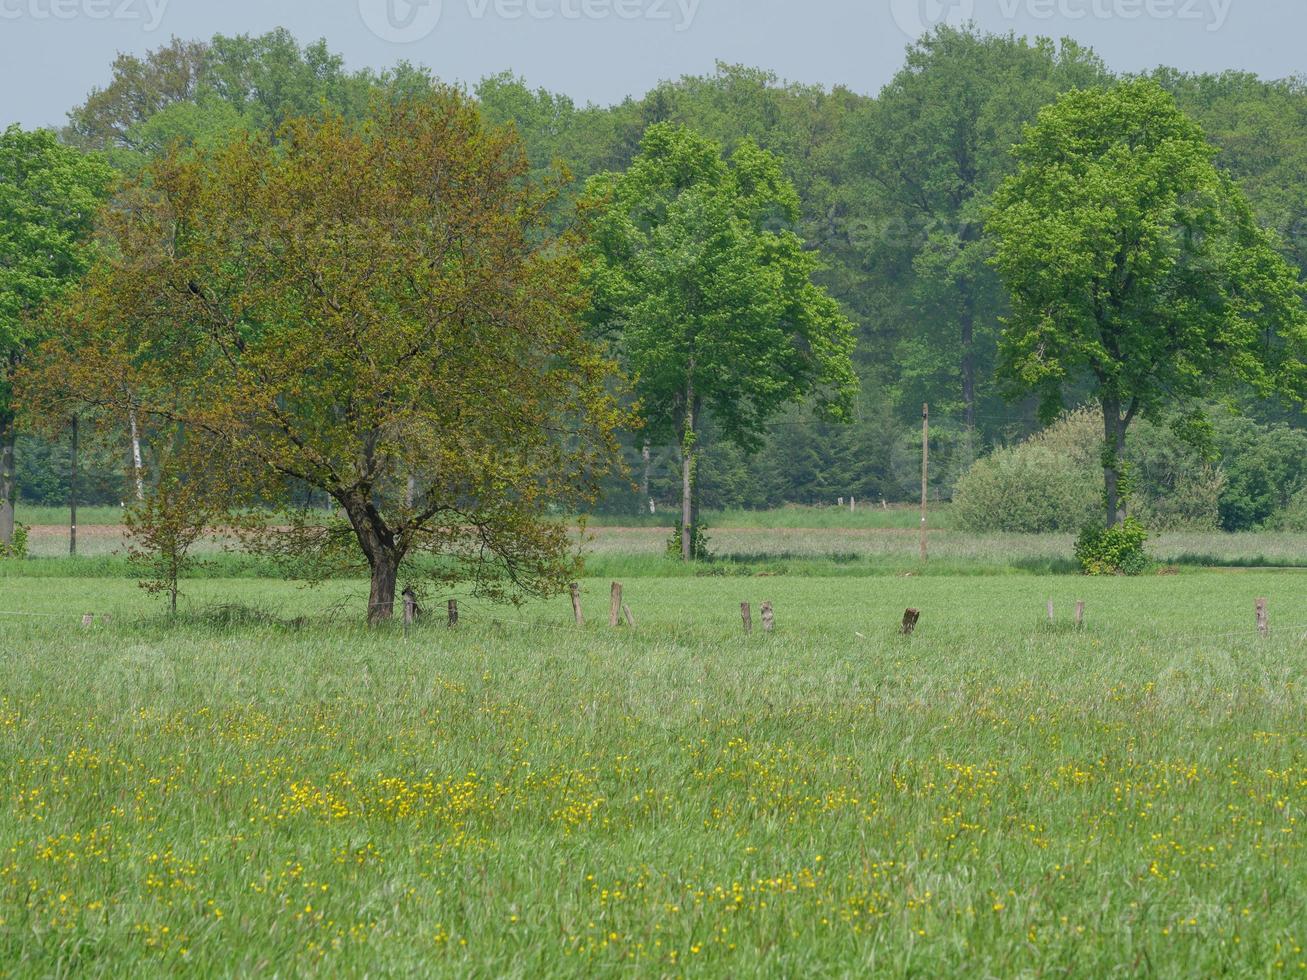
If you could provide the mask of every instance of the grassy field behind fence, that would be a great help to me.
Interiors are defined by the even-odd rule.
[[[717,976],[1147,974],[1178,976],[1303,972],[1307,917],[1307,579],[1299,573],[1192,573],[1100,582],[1065,576],[636,579],[626,584],[638,629],[607,628],[608,579],[583,582],[589,626],[576,630],[565,599],[510,612],[464,601],[461,626],[368,632],[355,626],[365,585],[347,582],[309,593],[268,579],[195,581],[181,621],[169,624],[128,579],[0,578],[0,610],[27,612],[0,622],[0,960],[16,975],[95,973],[551,975],[709,974]],[[777,633],[742,636],[739,601],[775,601]],[[1263,640],[1252,629],[1254,598],[1269,597],[1274,634]],[[918,635],[904,639],[894,631],[906,605],[924,611]],[[1067,623],[1078,598],[1089,606],[1083,632]],[[113,619],[83,630],[79,613],[93,609]],[[1051,597],[1061,620],[1050,627],[1043,606]]]

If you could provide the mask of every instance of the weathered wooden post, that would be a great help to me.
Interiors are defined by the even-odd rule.
[[[626,623],[629,628],[634,629],[636,624],[631,610],[629,606],[624,604],[622,610]]]
[[[416,595],[414,591],[411,587],[406,587],[402,593],[404,608],[404,628],[406,630],[413,625],[419,613],[419,608],[416,599]]]
[[[584,626],[584,618],[581,606],[580,591],[579,583],[572,583],[570,586],[570,593],[575,622],[577,626]]]
[[[457,626],[459,617],[457,600],[451,598],[448,602],[448,624],[449,628],[453,628]]]
[[[774,611],[772,602],[768,601],[762,604],[761,611],[764,632],[771,633],[774,629]]]
[[[746,601],[741,603],[741,612],[743,624],[743,628],[746,635],[751,634],[752,628],[752,624],[751,607],[750,603]]]
[[[1055,623],[1055,606],[1053,600],[1049,599],[1047,603],[1047,614],[1050,625],[1051,624]]]
[[[1265,598],[1259,598],[1256,602],[1256,612],[1257,628],[1260,635],[1266,637],[1270,635],[1268,600]]]
[[[609,624],[611,628],[619,627],[621,614],[623,590],[621,583],[613,582],[611,587],[610,618]]]
[[[919,610],[910,608],[905,611],[902,622],[901,633],[906,636],[913,635],[920,619],[921,614]]]
[[[1075,624],[1077,629],[1083,628],[1086,606],[1085,601],[1077,601],[1075,609]]]

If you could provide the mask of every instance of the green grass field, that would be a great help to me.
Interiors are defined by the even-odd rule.
[[[626,582],[637,630],[607,628],[608,579],[585,580],[586,628],[575,628],[565,599],[508,611],[463,600],[461,626],[368,632],[357,625],[366,585],[342,582],[313,592],[262,578],[196,580],[175,624],[126,577],[55,577],[46,571],[0,577],[0,642],[0,964],[12,974],[316,974],[836,976],[1267,975],[1305,970],[1307,929],[1307,574],[1189,571],[1126,581],[1026,575],[643,577]],[[776,603],[776,634],[743,636],[738,603]],[[1256,636],[1252,605],[1269,597],[1273,636]],[[907,605],[924,612],[916,637],[896,635]],[[1068,623],[1077,599],[1089,607],[1083,631]],[[113,617],[83,630],[82,612]]]

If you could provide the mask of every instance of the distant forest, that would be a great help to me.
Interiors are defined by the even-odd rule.
[[[996,186],[1014,168],[1010,150],[1039,109],[1067,90],[1106,84],[1115,78],[1092,51],[1075,43],[941,28],[910,47],[901,70],[878,95],[784,82],[765,70],[722,64],[713,74],[664,82],[646,94],[608,106],[581,105],[508,73],[486,78],[471,89],[489,120],[518,129],[538,179],[564,181],[553,219],[561,229],[578,221],[573,204],[586,176],[628,167],[648,126],[662,121],[683,124],[732,149],[746,136],[779,155],[802,200],[800,235],[822,258],[821,281],[857,325],[856,369],[862,385],[852,424],[821,423],[797,406],[773,423],[762,450],[750,456],[721,443],[704,459],[699,478],[704,507],[751,507],[834,502],[839,496],[873,503],[909,500],[919,491],[920,407],[929,402],[933,423],[932,496],[944,500],[974,461],[996,447],[1020,441],[1041,429],[1034,401],[1007,401],[995,378],[996,346],[1007,303],[981,235],[980,217]],[[105,85],[72,110],[61,138],[81,149],[103,151],[119,171],[133,172],[176,140],[198,145],[215,144],[242,130],[272,130],[291,117],[331,110],[359,119],[378,95],[419,92],[435,83],[437,70],[401,62],[387,71],[349,71],[322,41],[303,46],[286,31],[171,43],[143,57],[119,56]],[[1266,80],[1245,72],[1197,76],[1162,67],[1150,74],[1207,133],[1219,165],[1233,177],[1298,269],[1307,264],[1307,87],[1302,79]],[[1241,417],[1218,448],[1233,471],[1277,445],[1278,479],[1307,484],[1301,415],[1250,395],[1223,412]],[[675,450],[655,450],[646,461],[634,435],[627,448],[631,476],[614,482],[603,506],[617,513],[648,509],[641,482],[658,501],[674,501],[680,476]],[[34,503],[62,503],[67,491],[67,447],[24,436],[18,455],[19,498]],[[83,449],[83,501],[109,503],[123,499],[129,453],[124,442]]]

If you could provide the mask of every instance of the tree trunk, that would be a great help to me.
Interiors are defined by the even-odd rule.
[[[145,492],[143,474],[142,452],[136,411],[132,409],[129,413],[129,422],[132,457],[134,486],[137,503],[143,502],[145,498]]]
[[[403,555],[396,542],[393,532],[386,526],[379,513],[368,498],[356,493],[347,493],[340,501],[371,568],[371,584],[367,618],[369,625],[376,625],[393,618],[398,574]]]
[[[1119,400],[1104,397],[1102,404],[1104,419],[1104,450],[1105,510],[1107,527],[1112,528],[1122,523],[1126,516],[1125,502],[1121,493],[1121,471],[1125,448],[1126,422],[1121,416]]]
[[[695,446],[695,403],[692,383],[687,385],[686,400],[686,415],[682,449],[682,518],[681,541],[683,561],[689,562],[695,557],[693,548],[694,532],[693,494]]]
[[[641,485],[639,511],[642,512],[649,505],[651,498],[650,494],[652,459],[651,448],[648,442],[645,442],[642,449],[643,471]]]
[[[14,498],[15,494],[15,447],[16,429],[11,421],[0,420],[0,546],[10,546],[13,542],[15,526]]]
[[[976,410],[976,377],[974,339],[974,302],[969,284],[964,282],[962,286],[961,336],[962,358],[961,363],[965,424],[969,432],[975,428]]]
[[[682,557],[684,561],[692,561],[693,529],[692,487],[693,477],[693,450],[687,447],[682,448],[682,524],[681,535]]]
[[[75,414],[71,421],[71,465],[69,490],[70,524],[69,552],[70,556],[75,556],[77,552],[77,520],[79,468],[79,420]]]
[[[371,585],[369,603],[369,625],[375,625],[393,618],[399,561],[392,548],[388,549],[371,561]]]

